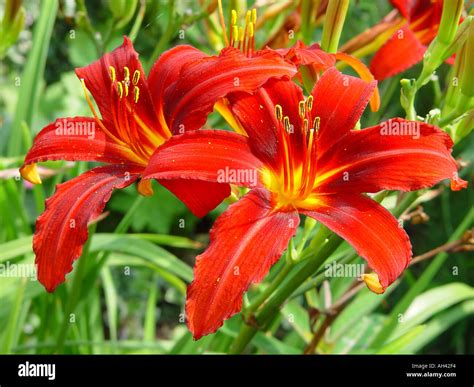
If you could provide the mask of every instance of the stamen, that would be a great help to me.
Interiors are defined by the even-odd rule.
[[[277,104],[276,106],[275,104],[275,115],[277,119],[277,120],[281,122],[283,118],[282,108],[281,105]]]
[[[139,91],[140,93],[139,87],[135,86],[134,89],[134,99],[135,103],[137,103],[139,98]]]
[[[117,83],[117,93],[120,99],[122,98],[123,94],[123,87],[121,82]]]
[[[306,197],[311,189],[313,184],[311,182],[312,169],[315,167],[312,164],[313,153],[314,133],[315,132],[312,127],[309,131],[309,137],[306,150],[305,161],[303,166],[302,175],[302,185],[300,191],[302,197]]]
[[[232,29],[233,31],[231,43],[232,46],[235,44],[233,43],[239,40],[239,27],[237,25],[233,25]]]
[[[224,17],[223,9],[222,4],[222,0],[218,0],[218,4],[219,18],[221,26],[223,32],[224,42],[226,47],[229,46],[229,43],[227,35],[225,22]]]
[[[130,71],[128,67],[126,65],[124,68],[124,81],[127,83],[129,83],[130,77]]]
[[[252,38],[254,37],[254,25],[255,24],[251,23],[249,25],[249,37]]]
[[[306,101],[307,105],[308,112],[309,111],[311,111],[313,106],[313,97],[312,95],[308,97]]]
[[[320,125],[320,117],[316,117],[313,122],[313,128],[317,131],[319,131]]]
[[[97,123],[104,132],[105,133],[112,139],[116,141],[117,143],[121,144],[125,144],[125,142],[115,136],[107,129],[99,118],[97,113],[88,94],[84,79],[80,79],[81,83],[85,96],[86,100],[93,115]]]
[[[254,24],[255,24],[257,20],[257,12],[256,8],[253,8],[252,11],[251,16],[253,25]]]
[[[110,78],[113,84],[113,81],[114,83],[116,79],[116,75],[115,68],[113,66],[109,66],[109,72]]]
[[[133,85],[137,85],[140,78],[141,73],[139,72],[141,71],[135,70],[132,80]]]
[[[122,82],[125,90],[125,94],[126,98],[128,96],[129,88],[128,86],[129,82],[126,82],[125,80],[123,81]]]
[[[314,132],[315,132],[314,128],[310,128],[312,129],[309,129],[309,139],[307,145],[307,152],[309,156],[311,153],[312,148],[314,139]]]
[[[285,116],[283,120],[284,122],[284,127],[287,133],[290,133],[291,131],[291,126],[290,121],[288,116]]]
[[[246,25],[249,24],[251,17],[251,12],[249,9],[246,13],[245,22],[246,20]]]
[[[245,37],[243,28],[241,27],[239,27],[238,34],[239,40],[238,47],[239,51],[243,46],[243,42]]]
[[[308,119],[305,118],[303,121],[303,129],[305,134],[307,133],[309,125]]]
[[[299,114],[300,118],[304,118],[305,117],[306,109],[305,101],[300,101],[299,104]]]
[[[234,8],[231,12],[231,24],[234,25],[237,23],[237,13],[235,9]]]

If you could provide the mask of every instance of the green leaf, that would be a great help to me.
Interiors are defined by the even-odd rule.
[[[470,299],[474,299],[474,288],[462,283],[453,283],[430,289],[416,298],[402,317],[401,322],[390,338],[391,341],[405,334],[415,326],[423,323],[438,313],[460,302]]]
[[[312,334],[310,329],[308,313],[296,300],[292,300],[286,304],[282,309],[281,313],[283,317],[295,330],[303,340],[307,343],[311,340]]]
[[[98,233],[94,235],[91,245],[91,252],[106,251],[119,252],[139,257],[160,268],[179,277],[190,283],[193,277],[193,272],[191,268],[172,254],[160,247],[150,242],[136,238],[129,235]]]
[[[22,143],[21,139],[22,133],[21,127],[23,122],[26,122],[27,126],[31,127],[34,109],[42,79],[45,66],[48,49],[58,7],[58,0],[42,0],[38,19],[34,30],[32,47],[22,74],[18,102],[9,141],[8,152],[8,156],[16,156],[21,154]]]
[[[422,335],[416,337],[405,346],[404,350],[410,353],[415,353],[421,350],[425,346],[437,338],[438,336],[447,331],[447,329],[459,321],[463,320],[474,314],[474,301],[469,300],[455,306],[436,316],[426,325]]]
[[[11,241],[0,244],[0,263],[8,261],[13,259],[17,257],[23,256],[29,254],[33,254],[32,247],[32,236],[26,236]]]
[[[412,328],[408,332],[394,340],[390,342],[375,352],[378,354],[409,354],[413,353],[408,347],[416,338],[423,334],[426,327],[424,325],[420,325]]]
[[[118,323],[117,321],[118,317],[118,300],[117,293],[110,270],[106,265],[101,271],[102,286],[104,290],[105,300],[107,310],[107,314],[108,322],[110,333],[110,337],[113,342],[117,341]]]

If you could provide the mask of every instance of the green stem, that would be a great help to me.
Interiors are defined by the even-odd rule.
[[[175,32],[176,28],[174,27],[180,22],[174,14],[175,10],[176,0],[170,0],[168,4],[168,23],[167,27],[165,31],[158,42],[147,64],[147,68],[150,69],[155,61],[164,49]]]
[[[311,10],[312,0],[302,0],[301,9],[301,15],[302,19],[301,26],[301,37],[303,41],[305,44],[309,44],[311,39]]]
[[[82,20],[83,21],[82,26],[84,30],[89,36],[93,43],[96,49],[97,54],[99,57],[103,55],[104,51],[103,43],[99,41],[98,36],[95,30],[92,25],[91,21],[89,17],[86,5],[84,0],[77,0],[76,5],[77,3],[77,9],[81,12]]]
[[[137,35],[142,24],[145,15],[146,9],[146,0],[140,0],[140,7],[136,18],[131,30],[129,34],[129,38],[134,42]]]
[[[287,260],[284,266],[277,275],[272,281],[260,294],[256,296],[248,306],[245,311],[245,317],[249,318],[266,300],[279,286],[287,277],[287,276],[294,266],[291,262],[291,260]]]
[[[324,50],[331,53],[336,53],[337,51],[341,34],[349,4],[349,0],[329,0],[324,23],[322,36],[321,47]]]

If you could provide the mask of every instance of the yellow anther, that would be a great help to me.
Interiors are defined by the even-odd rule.
[[[244,31],[242,27],[239,27],[238,31],[238,35],[240,42],[243,42],[244,38],[245,38],[244,33]]]
[[[130,79],[130,71],[128,67],[126,65],[124,68],[124,81],[128,83]]]
[[[34,164],[29,164],[24,166],[20,169],[20,173],[23,178],[33,184],[40,184],[42,183],[41,178],[37,169],[37,168],[36,164],[32,163]]]
[[[300,118],[304,118],[305,117],[306,109],[305,101],[300,101],[299,104],[299,114]]]
[[[239,37],[239,27],[237,25],[233,25],[233,42],[238,41]]]
[[[290,121],[288,116],[285,116],[283,120],[285,129],[288,132],[286,133],[290,133],[291,132],[291,128]]]
[[[257,11],[255,7],[254,9],[252,9],[251,15],[252,23],[255,24],[257,20]]]
[[[308,119],[305,118],[303,121],[303,129],[305,133],[308,131],[309,124]]]
[[[139,98],[139,91],[140,93],[139,87],[135,86],[134,89],[134,99],[135,103],[137,103]]]
[[[254,25],[255,24],[251,23],[249,25],[249,37],[251,37],[251,39],[254,35]]]
[[[249,9],[246,13],[246,16],[245,19],[247,25],[250,21],[251,17],[251,12]]]
[[[307,105],[308,112],[309,111],[311,111],[313,106],[313,96],[309,96],[306,101]]]
[[[231,24],[234,25],[237,23],[237,13],[235,9],[234,8],[231,12]]]
[[[109,66],[109,73],[111,81],[114,82],[116,79],[116,75],[115,68],[113,66]]]
[[[313,122],[313,128],[317,131],[319,130],[320,126],[320,117],[316,117]]]
[[[378,276],[375,272],[370,274],[363,274],[361,277],[362,281],[364,281],[368,288],[373,292],[377,294],[383,294],[385,290],[381,284]]]
[[[121,97],[122,99],[123,93],[123,87],[121,82],[120,82],[118,83],[117,84],[117,93],[120,99]]]
[[[132,81],[133,85],[137,85],[140,78],[140,76],[141,74],[139,70],[135,70],[133,76]]]
[[[129,88],[128,83],[130,82],[126,82],[125,80],[123,81],[122,81],[125,91],[125,96],[127,97],[129,92]]]
[[[281,122],[283,117],[282,109],[281,105],[277,105],[279,104],[275,105],[275,116],[277,119],[277,120]]]

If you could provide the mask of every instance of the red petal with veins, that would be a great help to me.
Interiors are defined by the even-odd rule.
[[[148,165],[143,174],[143,178],[168,179],[187,179],[223,183],[230,183],[252,187],[258,183],[258,171],[262,166],[262,162],[252,154],[246,137],[235,133],[222,130],[200,130],[174,136],[155,151],[150,160]],[[234,176],[238,181],[234,181]]]
[[[338,192],[342,191],[361,192],[376,192],[383,189],[411,191],[432,186],[441,180],[454,177],[457,171],[457,164],[451,155],[452,141],[448,135],[437,127],[423,123],[396,118],[373,127],[350,132],[318,160],[318,192]]]
[[[230,206],[216,221],[210,233],[210,244],[206,251],[196,258],[195,275],[193,283],[189,286],[186,305],[186,313],[188,321],[188,325],[196,340],[203,336],[216,331],[223,323],[227,319],[236,313],[241,309],[243,294],[252,283],[257,283],[261,281],[286,248],[290,239],[295,233],[299,223],[299,217],[297,212],[275,212],[270,203],[269,192],[262,190],[253,190],[236,203]]]
[[[382,80],[397,74],[409,68],[422,60],[425,52],[426,48],[418,39],[408,26],[406,25],[393,34],[391,38],[380,48],[374,56],[370,64],[370,70],[377,80]]]
[[[133,183],[138,177],[139,170],[132,167],[105,166],[93,169],[65,183],[58,185],[55,194],[46,201],[46,208],[43,214],[37,219],[36,230],[33,240],[33,248],[36,254],[36,261],[38,273],[38,279],[50,293],[54,291],[57,286],[64,282],[66,274],[72,270],[72,263],[82,254],[82,248],[88,237],[87,224],[101,214],[114,189],[126,187]]]
[[[268,50],[257,52],[253,57],[247,57],[238,50],[233,48],[228,48],[223,50],[219,56],[209,57],[197,62],[184,66],[176,83],[167,89],[164,96],[166,103],[164,107],[166,121],[167,121],[174,134],[181,134],[185,131],[198,129],[204,125],[208,115],[217,101],[231,93],[241,91],[252,93],[269,79],[274,78],[292,77],[296,73],[296,69],[294,65],[284,60],[279,54]]]
[[[283,80],[270,80],[253,95],[249,95],[245,93],[235,93],[228,97],[232,112],[239,121],[249,137],[249,144],[253,153],[270,165],[274,166],[277,161],[278,142],[277,129],[278,124],[275,114],[275,107],[278,103],[282,107],[283,115],[289,117],[291,124],[295,125],[293,136],[301,136],[301,120],[299,116],[298,103],[304,99],[302,91],[294,82]],[[295,141],[295,143],[301,144],[301,141]]]
[[[322,50],[318,43],[305,48],[304,42],[298,41],[294,46],[288,49],[276,49],[278,53],[298,66],[305,65],[310,65],[314,67],[316,71],[323,71],[335,65],[336,61],[335,56]]]
[[[405,231],[400,227],[398,222],[389,211],[374,201],[362,195],[352,194],[345,194],[324,195],[318,196],[320,203],[310,210],[303,210],[302,213],[319,221],[353,246],[357,253],[366,260],[371,268],[378,274],[381,285],[384,289],[397,279],[409,263],[412,254],[410,241]]]
[[[319,145],[320,152],[324,152],[328,149],[350,130],[354,128],[373,93],[377,83],[377,81],[367,82],[355,77],[344,75],[334,68],[327,70],[316,84],[312,92],[314,99],[312,114],[313,117],[320,117],[319,141]]]
[[[164,107],[168,104],[175,104],[175,101],[164,100],[164,95],[165,89],[178,80],[180,72],[184,65],[190,63],[199,61],[207,55],[192,46],[186,45],[180,45],[169,50],[163,53],[155,63],[152,68],[149,75],[148,82],[152,99],[162,125],[168,128],[167,124],[164,117]]]
[[[123,127],[123,132],[132,133],[126,127],[132,123],[136,123],[138,133],[134,134],[139,137],[142,143],[153,145],[150,141],[150,134],[158,135],[162,138],[168,138],[168,132],[159,125],[158,117],[153,105],[149,91],[146,77],[139,59],[138,53],[134,50],[133,45],[129,38],[125,37],[122,45],[93,63],[85,67],[76,69],[77,76],[85,81],[87,88],[91,93],[98,106],[107,128],[113,128],[115,136],[124,139],[122,134],[120,134],[119,127]],[[127,112],[120,106],[117,91],[117,83],[124,80],[126,66],[129,70],[130,78],[128,96],[122,96],[127,102]],[[134,101],[134,90],[133,77],[136,70],[140,75],[136,85],[139,89],[138,102]],[[116,80],[113,85],[111,80],[110,66],[114,66]],[[145,128],[140,125],[138,119],[144,123]]]
[[[125,145],[112,141],[102,130],[93,118],[85,117],[75,117],[71,118],[64,118],[58,119],[44,128],[35,138],[32,146],[25,158],[24,165],[50,160],[91,161],[104,162],[114,164],[122,164],[127,161],[131,163],[140,163],[133,152]]]
[[[158,182],[171,192],[187,206],[193,214],[200,218],[204,216],[216,207],[226,198],[231,194],[230,185],[197,180],[167,180],[163,179]]]

